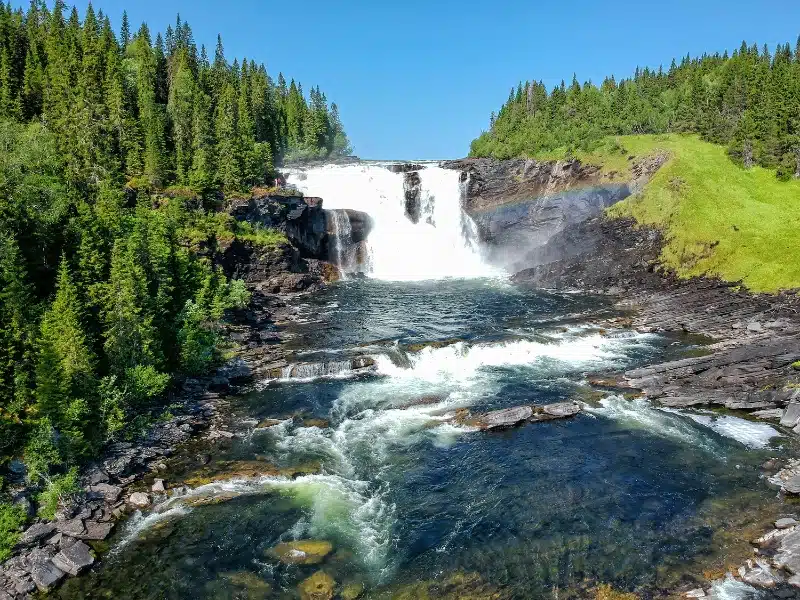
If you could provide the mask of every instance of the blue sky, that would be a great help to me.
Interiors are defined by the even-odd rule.
[[[400,2],[381,0],[298,0],[294,2],[265,0],[94,0],[94,6],[107,12],[118,30],[123,7],[127,9],[134,29],[145,19],[153,31],[163,31],[179,12],[192,26],[196,41],[213,48],[218,32],[222,34],[228,60],[244,56],[264,62],[275,77],[279,70],[308,86],[317,84],[339,105],[344,124],[358,155],[367,158],[432,159],[465,156],[471,140],[487,125],[489,116],[507,97],[509,88],[521,79],[542,79],[549,87],[577,73],[579,80],[601,80],[605,74],[628,75],[637,65],[668,66],[672,57],[735,48],[743,39],[771,45],[796,40],[800,30],[800,0],[673,0],[659,3],[628,0],[549,2],[530,0],[407,0]]]

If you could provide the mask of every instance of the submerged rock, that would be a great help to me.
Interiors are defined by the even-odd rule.
[[[336,583],[333,577],[323,571],[319,571],[314,574],[299,584],[298,588],[301,600],[332,600],[334,596],[334,591]]]
[[[287,564],[304,565],[319,564],[332,552],[333,547],[330,542],[322,540],[301,540],[299,541],[287,542],[281,543],[274,547],[268,550],[268,554]]]
[[[271,585],[256,574],[248,571],[236,571],[238,572],[223,573],[219,578],[233,588],[237,588],[237,593],[235,597],[250,600],[265,600],[271,596]]]
[[[340,595],[342,600],[356,600],[362,596],[365,588],[363,583],[357,582],[345,584]]]

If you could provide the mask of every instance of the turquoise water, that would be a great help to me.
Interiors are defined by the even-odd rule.
[[[167,500],[150,514],[136,516],[118,533],[104,569],[69,583],[60,593],[63,598],[297,598],[297,584],[321,569],[335,579],[337,595],[349,584],[364,585],[365,597],[390,597],[410,583],[451,578],[454,573],[472,573],[501,598],[567,597],[596,582],[649,595],[675,585],[692,565],[712,561],[720,548],[720,531],[735,521],[743,525],[742,506],[756,517],[774,495],[760,480],[760,463],[780,453],[781,438],[762,424],[661,411],[642,400],[631,400],[610,393],[587,395],[586,379],[681,355],[690,347],[686,341],[596,324],[615,312],[605,299],[521,290],[494,279],[395,284],[373,281],[344,282],[304,302],[299,321],[286,327],[296,361],[338,361],[363,353],[376,359],[376,372],[298,381],[263,382],[234,402],[240,438],[201,450],[212,457],[206,471],[253,469],[273,474],[199,485],[187,496]],[[527,404],[544,404],[578,398],[596,400],[574,419],[533,424],[501,432],[481,432],[452,422],[454,411],[464,408],[477,412]],[[269,553],[279,542],[308,539],[329,541],[333,550],[317,565],[285,565]],[[441,586],[431,597],[469,597],[468,593]],[[280,423],[257,430],[255,424],[269,417]],[[193,464],[194,450],[186,455],[190,472]]]

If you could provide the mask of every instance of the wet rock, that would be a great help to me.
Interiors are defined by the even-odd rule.
[[[285,564],[307,565],[318,564],[324,560],[332,551],[333,547],[330,542],[321,540],[303,540],[297,541],[281,543],[267,551],[269,554]]]
[[[769,478],[769,482],[780,487],[786,494],[800,494],[800,459],[793,459],[780,471],[775,475]]]
[[[342,591],[340,595],[342,600],[356,600],[362,596],[364,592],[364,584],[359,582],[355,582],[353,583],[349,583],[344,585]]]
[[[263,420],[256,425],[255,429],[264,429],[278,425],[283,422],[278,419],[268,419]]]
[[[86,490],[91,494],[102,497],[107,503],[115,503],[123,493],[123,489],[121,487],[105,483],[100,483],[89,486]]]
[[[779,547],[777,552],[773,558],[773,563],[776,567],[781,568],[795,575],[800,575],[800,530],[794,529],[792,530],[785,530],[790,532],[781,538]]]
[[[800,421],[800,402],[791,401],[788,405],[780,421],[780,425],[787,427],[795,427]]]
[[[696,588],[691,590],[690,590],[682,595],[686,598],[705,598],[707,593],[701,588]]]
[[[738,570],[738,574],[744,582],[757,587],[769,589],[773,588],[784,581],[784,577],[772,569],[770,565],[764,560],[747,560],[745,565],[741,566]]]
[[[763,327],[760,322],[756,321],[754,321],[747,324],[747,331],[753,333],[758,333],[763,331]]]
[[[328,428],[330,424],[328,420],[324,419],[316,418],[312,418],[308,419],[304,419],[301,423],[301,427],[315,427],[320,429],[324,429]]]
[[[487,413],[478,418],[478,425],[486,429],[500,429],[513,427],[521,424],[530,419],[533,414],[533,409],[529,406],[522,406],[511,408],[498,410]]]
[[[414,171],[409,171],[404,174],[404,179],[403,183],[405,204],[405,215],[412,223],[416,224],[419,222],[421,214],[421,178],[418,172]]]
[[[786,529],[794,526],[798,524],[798,523],[795,519],[790,517],[785,517],[787,518],[782,518],[777,520],[774,524],[777,529]]]
[[[155,479],[153,484],[150,490],[155,493],[162,493],[166,491],[166,488],[163,479]]]
[[[19,541],[20,545],[27,546],[36,544],[44,538],[50,535],[57,527],[52,523],[37,523],[28,528],[22,535]]]
[[[784,414],[784,409],[778,408],[774,408],[772,409],[766,409],[754,411],[751,415],[759,419],[766,420],[777,420],[781,419]]]
[[[151,501],[149,495],[143,492],[135,492],[128,498],[128,503],[138,508],[145,508],[149,506]]]
[[[94,556],[92,555],[88,546],[82,542],[78,541],[72,546],[57,553],[52,560],[53,564],[61,570],[75,577],[94,563]]]
[[[48,560],[35,563],[32,567],[31,572],[31,579],[38,589],[42,592],[47,592],[57,585],[65,576],[65,573],[54,564],[49,558]]]
[[[248,571],[236,571],[238,572],[224,573],[220,576],[227,584],[239,590],[242,595],[236,594],[236,598],[245,598],[248,600],[260,600],[269,598],[271,594],[271,586],[256,574]]]
[[[574,402],[565,402],[561,403],[555,403],[542,407],[542,414],[556,418],[567,418],[575,415],[581,411],[581,408],[579,404]],[[537,418],[541,415],[537,414]]]
[[[334,590],[336,583],[333,577],[323,571],[319,571],[314,574],[299,584],[298,589],[301,600],[332,600],[334,596]]]

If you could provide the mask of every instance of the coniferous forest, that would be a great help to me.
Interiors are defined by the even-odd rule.
[[[242,282],[229,280],[196,251],[213,234],[235,235],[230,219],[218,210],[225,194],[271,184],[278,161],[348,154],[351,150],[335,107],[318,88],[311,88],[307,101],[300,85],[279,75],[274,82],[262,64],[247,60],[228,62],[219,38],[211,60],[204,46],[197,47],[189,24],[179,19],[155,38],[145,23],[134,32],[126,16],[116,30],[107,16],[88,6],[83,19],[60,0],[50,7],[40,0],[32,0],[26,12],[0,3],[0,473],[14,457],[22,457],[30,485],[39,485],[51,499],[75,482],[74,466],[94,456],[106,442],[136,435],[178,377],[204,373],[221,360],[219,324],[226,309],[246,304],[249,296]],[[0,559],[9,545],[1,539],[19,517],[10,506],[0,504]]]
[[[497,115],[492,114],[489,129],[472,142],[471,155],[504,158],[545,153],[559,149],[567,152],[593,149],[603,137],[610,135],[677,133],[698,133],[705,140],[727,146],[731,158],[746,167],[758,165],[774,169],[780,179],[800,177],[800,42],[799,38],[794,50],[789,43],[777,46],[773,56],[768,48],[744,43],[734,52],[673,61],[668,70],[637,69],[633,77],[618,81],[612,76],[605,79],[599,87],[589,81],[581,85],[574,76],[569,87],[563,82],[549,92],[541,82],[530,81],[517,85]]]

